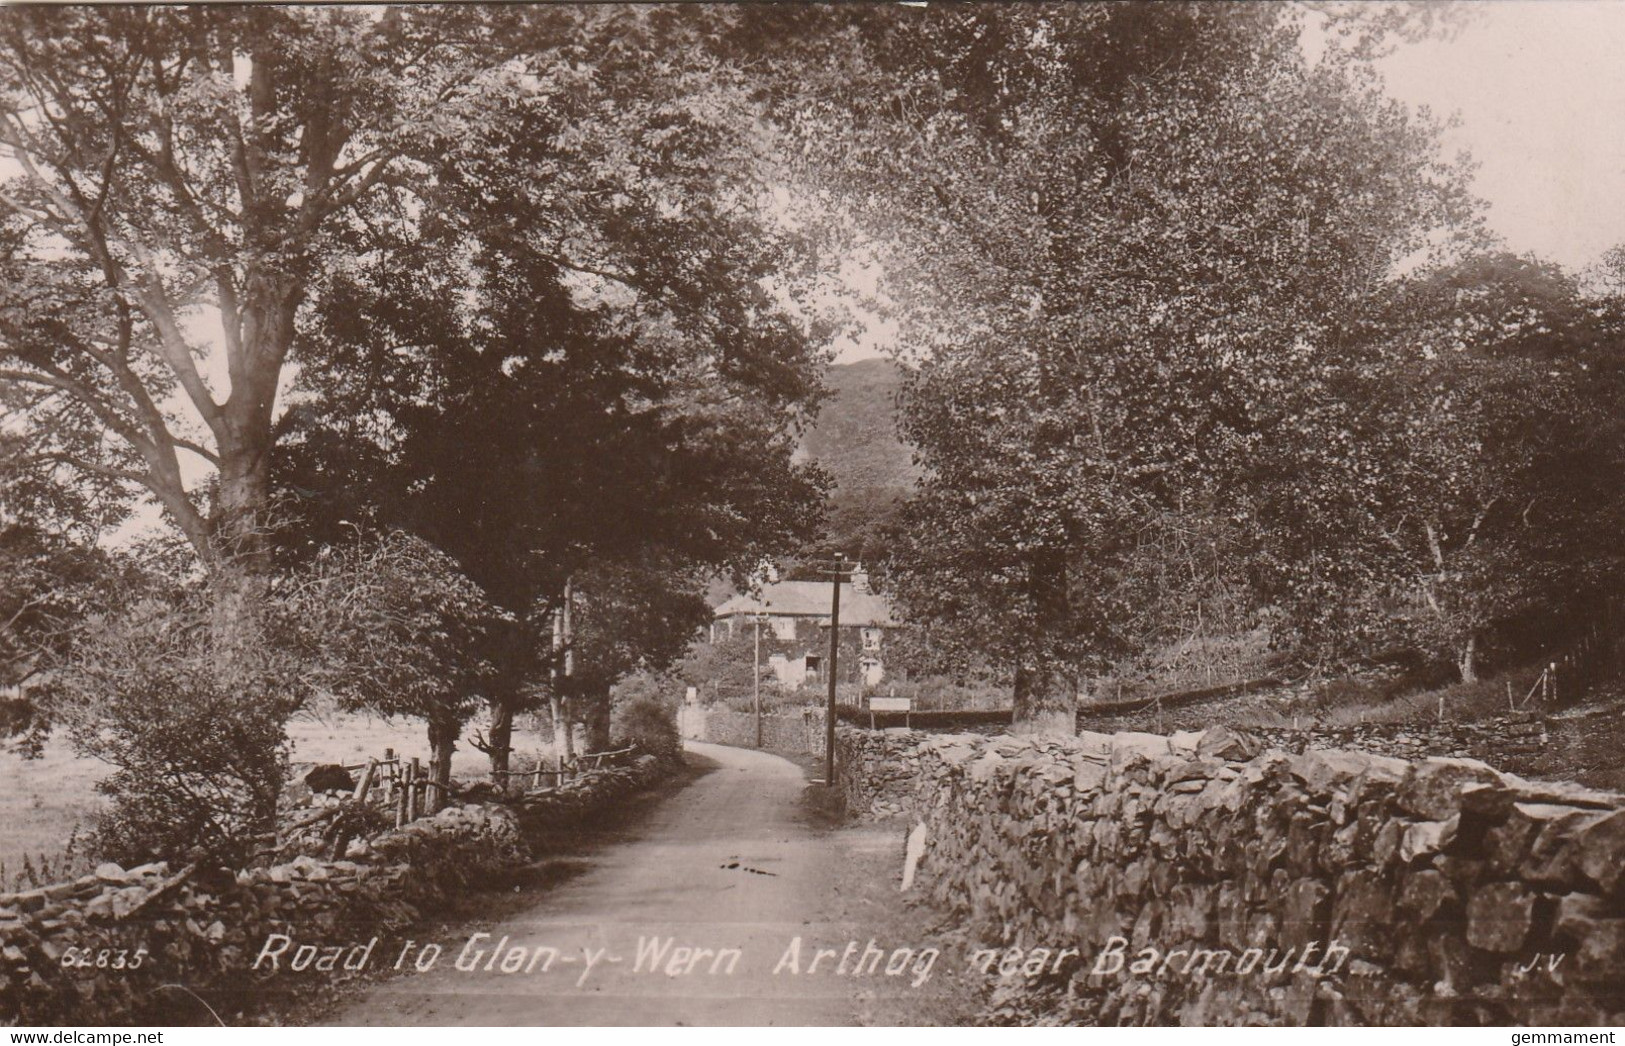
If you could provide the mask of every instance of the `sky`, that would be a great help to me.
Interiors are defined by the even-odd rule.
[[[1403,45],[1378,64],[1391,95],[1404,103],[1429,106],[1437,116],[1459,115],[1459,126],[1447,132],[1444,141],[1450,153],[1466,148],[1480,165],[1474,181],[1476,192],[1487,201],[1488,223],[1516,253],[1531,252],[1575,270],[1593,262],[1607,248],[1625,242],[1625,3],[1620,0],[1488,0],[1471,5],[1469,22],[1454,39]]]

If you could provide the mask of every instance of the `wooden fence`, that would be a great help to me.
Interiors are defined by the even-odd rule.
[[[386,748],[384,758],[370,758],[364,763],[343,765],[346,772],[361,774],[351,798],[358,804],[367,804],[376,792],[384,797],[382,805],[394,811],[396,827],[400,827],[428,813],[437,812],[445,803],[446,798],[416,756],[408,760],[395,754],[394,749]]]
[[[1557,708],[1574,704],[1594,685],[1616,678],[1625,667],[1625,636],[1621,634],[1625,619],[1620,600],[1610,599],[1594,617],[1589,627],[1579,639],[1563,650],[1548,656],[1541,672],[1518,707],[1526,707],[1533,702],[1544,708]]]
[[[345,772],[361,774],[351,797],[356,804],[378,803],[378,796],[383,796],[381,805],[394,811],[395,825],[399,827],[442,808],[450,798],[432,778],[417,757],[406,759],[396,755],[393,749],[386,749],[383,758],[369,758],[366,762],[344,765]],[[540,757],[532,769],[499,772],[510,788],[514,784],[540,789],[550,783],[554,787],[580,774],[615,765],[635,754],[636,745],[617,750],[577,755],[551,767]]]
[[[530,769],[493,772],[497,776],[504,776],[510,785],[517,782],[523,785],[528,781],[533,789],[544,788],[544,780],[550,780],[554,788],[578,774],[616,765],[636,754],[636,745],[630,745],[621,749],[596,753],[584,753],[559,761],[555,766],[549,766],[544,758],[538,757],[535,766]]]

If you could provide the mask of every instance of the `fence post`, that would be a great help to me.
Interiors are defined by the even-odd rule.
[[[423,807],[423,797],[420,783],[421,779],[421,765],[418,757],[413,757],[410,763],[408,779],[409,813],[409,820],[414,821],[422,815]]]
[[[354,798],[357,803],[364,803],[372,786],[378,767],[378,760],[370,757],[361,778],[354,792]]]
[[[394,748],[386,747],[383,760],[388,764],[389,784],[389,798],[394,799],[398,789],[398,775],[399,767],[395,760]]]
[[[394,796],[396,807],[396,828],[403,827],[410,818],[410,791],[408,773],[408,768],[396,766],[400,772],[400,776],[397,782]]]

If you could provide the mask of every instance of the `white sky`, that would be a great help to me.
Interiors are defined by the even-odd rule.
[[[1467,149],[1480,164],[1474,186],[1488,204],[1488,222],[1514,252],[1531,252],[1574,269],[1590,264],[1605,249],[1625,241],[1625,3],[1620,0],[1485,0],[1474,5],[1471,20],[1456,38],[1402,46],[1379,64],[1392,96],[1411,105],[1427,105],[1438,117],[1459,114],[1460,126],[1446,133],[1448,151]]]

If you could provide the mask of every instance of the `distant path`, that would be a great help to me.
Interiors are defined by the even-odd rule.
[[[776,975],[772,972],[794,938],[801,934],[808,961],[814,945],[844,944],[855,928],[820,926],[840,849],[802,817],[803,773],[795,764],[771,754],[689,741],[690,757],[716,767],[653,808],[627,839],[595,850],[586,873],[537,895],[534,904],[494,925],[469,953],[484,949],[479,968],[467,972],[454,967],[464,940],[441,941],[446,951],[430,972],[395,976],[331,1015],[331,1023],[346,1025],[829,1025],[853,1023],[855,991],[867,986],[849,977]],[[678,948],[710,949],[724,958],[692,953],[684,962]],[[650,972],[654,956],[668,937],[659,972]],[[726,972],[728,947],[740,949],[731,975]],[[511,962],[524,964],[516,973],[501,973],[503,957]],[[559,956],[544,973],[548,948]],[[508,948],[499,956],[493,949],[506,936]],[[384,966],[394,962],[394,955],[373,960]],[[641,939],[644,962],[637,970]]]

